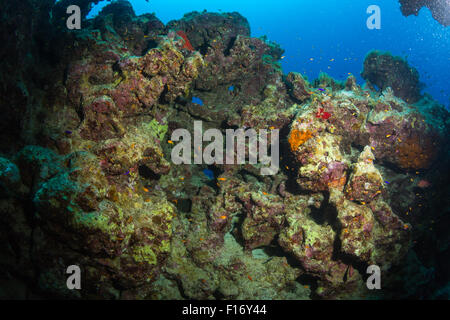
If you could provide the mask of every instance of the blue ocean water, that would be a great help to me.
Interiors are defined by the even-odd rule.
[[[174,19],[180,19],[186,12],[197,11],[229,12],[237,11],[247,18],[251,26],[252,36],[267,36],[269,40],[277,42],[286,50],[282,65],[284,72],[296,71],[306,75],[311,80],[318,77],[320,72],[325,72],[339,80],[345,80],[350,73],[356,76],[360,84],[365,82],[360,76],[365,55],[372,49],[389,51],[394,55],[402,56],[420,72],[420,82],[425,84],[423,92],[428,93],[445,106],[450,107],[450,27],[444,27],[432,18],[431,13],[427,8],[423,8],[418,16],[403,17],[397,0],[324,0],[320,1],[292,0],[279,1],[249,0],[208,1],[202,0],[131,0],[136,14],[153,12],[164,23]],[[365,10],[371,5],[378,5],[381,10],[381,30],[369,30],[366,25],[366,21],[369,16]],[[95,15],[108,2],[104,1],[95,7],[89,16]]]

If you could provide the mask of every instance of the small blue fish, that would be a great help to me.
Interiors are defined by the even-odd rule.
[[[233,92],[235,88],[232,84],[228,89],[228,91]]]
[[[72,131],[66,130],[65,133],[68,134],[72,134]]]
[[[199,104],[197,105],[203,106],[203,101],[199,98],[194,96],[193,98],[192,96],[192,103]]]
[[[203,172],[207,177],[209,180],[213,180],[214,179],[214,175],[213,171],[212,171],[208,169],[204,169]]]
[[[325,91],[323,88],[319,88],[318,90],[323,91],[321,92]]]
[[[383,181],[387,184],[389,184],[389,182],[387,181]]]

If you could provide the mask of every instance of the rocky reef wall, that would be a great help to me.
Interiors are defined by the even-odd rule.
[[[343,84],[325,75],[311,83],[299,73],[283,74],[279,62],[284,50],[266,39],[251,37],[248,21],[238,13],[190,13],[165,25],[153,14],[136,16],[128,1],[116,1],[105,7],[95,19],[83,20],[82,30],[68,31],[61,26],[61,9],[66,1],[26,2],[2,12],[2,58],[1,127],[0,162],[0,263],[2,296],[18,298],[36,297],[126,299],[266,299],[355,298],[442,298],[448,277],[449,113],[429,96],[421,96],[415,71],[404,62],[387,54],[372,53],[365,59],[363,75],[369,84],[361,88],[352,75]],[[246,128],[280,130],[280,170],[273,176],[260,175],[260,164],[175,165],[170,157],[174,144],[170,136],[178,127],[193,131],[193,122],[201,120],[205,129]],[[379,264],[385,276],[383,292],[369,291],[365,285],[368,265]],[[67,290],[65,269],[72,264],[82,268],[82,290]],[[86,16],[93,1],[74,1]],[[15,28],[20,37],[9,37],[8,29]],[[192,102],[194,96],[204,103]]]

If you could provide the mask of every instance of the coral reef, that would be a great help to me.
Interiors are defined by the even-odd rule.
[[[284,50],[265,38],[251,38],[248,21],[238,13],[193,12],[165,25],[152,14],[136,15],[127,1],[112,1],[93,19],[83,18],[83,30],[69,31],[60,25],[65,1],[40,1],[38,7],[28,2],[6,7],[0,27],[3,46],[0,51],[9,63],[1,65],[0,105],[6,116],[0,120],[0,271],[0,298],[157,299],[269,299],[418,298],[445,297],[449,247],[448,224],[449,112],[428,97],[420,96],[417,72],[400,59],[374,51],[365,60],[363,74],[370,86],[361,88],[353,75],[341,83],[324,74],[311,83],[295,71],[284,76],[279,63]],[[170,158],[174,145],[170,135],[179,127],[192,132],[194,121],[203,120],[203,130],[244,128],[280,130],[280,169],[275,175],[261,175],[261,164],[173,164]],[[369,291],[365,284],[367,266],[377,263],[383,271],[383,292]],[[83,274],[81,290],[67,290],[65,269],[70,265],[80,265]],[[84,18],[95,1],[75,0],[70,3],[80,5]],[[7,30],[14,28],[23,36],[11,39]],[[29,27],[39,24],[43,27],[29,34]],[[418,279],[414,285],[408,284],[411,273]],[[444,275],[435,278],[434,267]],[[31,19],[22,27],[23,17]],[[202,104],[192,102],[195,96]]]

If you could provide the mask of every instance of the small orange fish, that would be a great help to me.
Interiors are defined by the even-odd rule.
[[[218,180],[222,181],[226,181],[228,179],[224,178],[218,178]]]
[[[168,140],[169,145],[170,144],[173,144],[173,141],[172,140]]]
[[[262,191],[263,195],[268,195],[268,193],[267,192],[263,192]]]
[[[220,217],[220,218],[224,220],[227,219],[227,216],[223,215]]]
[[[249,275],[247,276],[250,281],[253,281],[252,277]]]
[[[429,181],[425,180],[420,180],[417,185],[420,188],[427,188],[431,186],[431,183]]]
[[[149,189],[148,189],[144,187],[143,189],[145,192],[149,192]]]
[[[151,201],[150,199],[145,199],[145,203],[146,201],[147,203]]]
[[[200,242],[201,241],[205,240],[203,238],[199,238]]]

